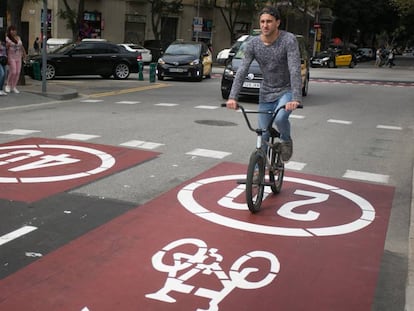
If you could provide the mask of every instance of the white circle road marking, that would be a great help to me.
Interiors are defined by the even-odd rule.
[[[65,175],[50,176],[40,177],[26,177],[20,178],[0,177],[0,183],[38,183],[51,182],[62,181],[79,178],[91,176],[92,175],[101,173],[113,167],[116,162],[115,158],[111,155],[103,151],[86,147],[70,145],[48,144],[40,144],[38,145],[20,145],[8,146],[0,147],[0,150],[28,149],[43,149],[41,148],[50,149],[65,149],[74,150],[90,154],[95,156],[99,158],[101,162],[100,166],[88,171]]]
[[[227,175],[208,178],[199,180],[187,185],[180,190],[177,195],[178,201],[189,211],[197,216],[214,223],[228,227],[245,231],[273,235],[302,237],[323,236],[327,236],[347,234],[361,229],[371,224],[375,218],[375,210],[369,202],[356,194],[340,188],[326,184],[314,181],[299,178],[285,177],[284,180],[289,182],[303,184],[311,186],[336,193],[353,202],[361,209],[362,214],[360,218],[346,224],[334,226],[315,228],[296,228],[282,227],[254,224],[230,218],[213,212],[204,207],[196,201],[193,195],[194,191],[204,185],[219,182],[243,179],[246,175]]]

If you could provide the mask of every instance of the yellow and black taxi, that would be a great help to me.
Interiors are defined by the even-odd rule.
[[[338,67],[347,67],[351,68],[355,67],[357,63],[357,59],[355,55],[350,51],[345,51],[338,49],[331,49],[329,50],[323,51],[316,54],[315,56],[311,58],[310,62],[312,68],[319,67],[335,68]]]
[[[170,44],[158,61],[157,66],[157,74],[158,80],[162,80],[167,77],[174,78],[180,78],[193,79],[197,81],[202,81],[203,77],[210,78],[212,73],[212,54],[208,47],[205,43],[200,42],[177,40]]]
[[[223,73],[221,83],[221,92],[223,99],[228,99],[236,72],[240,65],[244,56],[244,50],[248,41],[255,36],[253,35],[246,40],[242,44],[230,61],[228,61]],[[259,91],[263,77],[259,65],[254,59],[249,68],[249,70],[239,95],[255,96],[259,96]],[[309,80],[310,76],[309,71],[309,56],[304,38],[302,35],[296,35],[301,55],[301,65],[302,87],[302,95],[305,96],[308,94]]]

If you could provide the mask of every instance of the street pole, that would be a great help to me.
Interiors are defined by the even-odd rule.
[[[199,16],[200,4],[200,0],[198,0],[197,7],[197,21],[199,20]],[[196,42],[200,41],[199,40],[199,32],[197,27],[196,36]]]
[[[320,12],[320,0],[318,0],[315,14],[314,29],[314,36],[313,53],[313,57],[315,57],[317,50],[318,45],[318,41],[317,37],[320,31],[321,31],[320,26],[320,22],[319,24],[320,16],[319,18]],[[319,27],[315,27],[316,24]]]
[[[47,27],[48,29],[47,20],[48,9],[47,4],[47,0],[43,0],[43,13],[42,20],[43,24],[42,31],[42,79],[42,93],[46,93],[47,89],[46,75],[47,57]]]

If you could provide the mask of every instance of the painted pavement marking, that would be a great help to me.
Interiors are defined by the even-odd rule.
[[[111,91],[107,92],[97,93],[89,95],[90,98],[96,98],[108,96],[124,94],[136,92],[149,90],[161,88],[170,86],[169,84],[161,83],[155,83],[155,84],[144,86],[133,88],[119,90],[115,91]]]
[[[155,104],[155,106],[166,107],[174,107],[179,105],[175,103],[157,103],[159,104]]]
[[[0,132],[0,134],[17,135],[27,135],[35,133],[40,132],[39,130],[19,129],[12,129],[14,130],[4,131]]]
[[[103,102],[103,100],[97,99],[83,99],[85,100],[81,100],[81,102],[88,103],[96,103]]]
[[[199,109],[214,110],[219,108],[218,106],[206,105],[198,105],[200,106],[196,106],[193,108]]]
[[[303,170],[304,168],[307,164],[302,162],[301,162],[290,161],[285,164],[285,168],[287,169],[299,171]]]
[[[386,184],[389,182],[389,177],[388,175],[378,174],[366,172],[351,170],[347,170],[345,174],[342,176],[345,178],[361,180],[366,181],[376,182]]]
[[[114,103],[118,104],[131,105],[139,104],[142,102],[138,101],[119,101]]]
[[[335,119],[328,119],[327,122],[330,123],[341,124],[348,125],[352,124],[352,121],[341,120]]]
[[[85,141],[100,137],[99,135],[84,134],[78,133],[71,133],[65,135],[59,136],[56,138],[63,139],[69,139],[76,140]]]
[[[220,159],[222,159],[226,157],[227,156],[231,155],[231,153],[227,152],[212,150],[198,148],[186,153],[188,155],[206,157]]]
[[[139,148],[151,150],[155,149],[164,145],[164,144],[159,143],[151,142],[136,140],[130,140],[132,141],[125,142],[120,144],[121,146]]]
[[[31,226],[25,226],[21,228],[20,228],[2,236],[0,236],[0,245],[6,244],[7,243],[22,236],[31,232],[37,229],[37,227]]]
[[[382,129],[397,130],[403,130],[403,128],[398,126],[382,125],[377,125],[376,128],[378,129]]]

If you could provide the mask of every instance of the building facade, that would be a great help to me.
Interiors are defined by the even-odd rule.
[[[85,9],[80,33],[80,37],[103,38],[116,43],[129,42],[142,43],[146,40],[154,39],[152,21],[151,4],[146,0],[85,0]],[[221,10],[217,5],[226,0],[183,0],[182,5],[176,13],[169,13],[162,16],[160,24],[160,39],[166,44],[178,38],[186,40],[201,40],[211,44],[215,55],[222,49],[229,47],[232,43],[232,37],[228,29]],[[29,52],[36,37],[42,38],[42,20],[43,2],[26,1],[22,12],[23,36],[27,38]],[[58,12],[65,9],[63,0],[48,0],[48,23],[47,38],[72,38],[72,31],[66,27],[67,22],[58,16]],[[235,31],[236,35],[251,32],[252,28],[258,28],[257,13],[243,9],[238,16]],[[77,8],[77,1],[67,0],[73,8]],[[296,24],[303,24],[303,20]],[[296,25],[291,21],[289,25]]]

